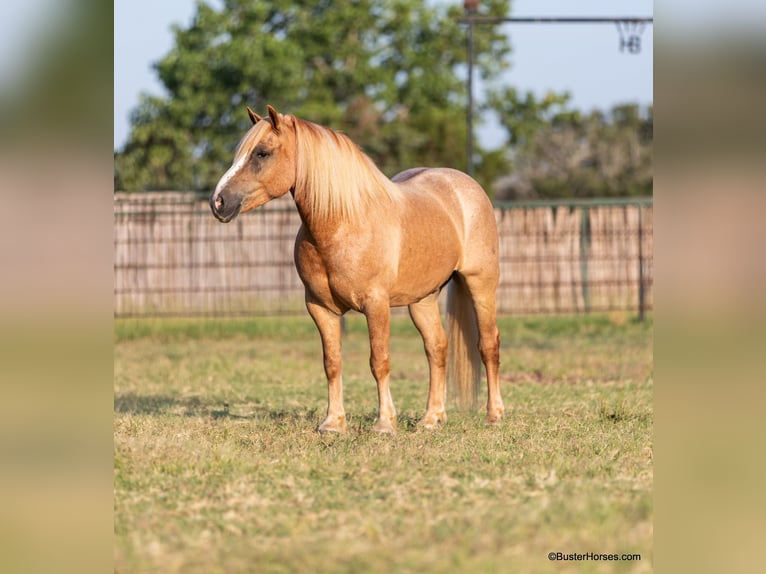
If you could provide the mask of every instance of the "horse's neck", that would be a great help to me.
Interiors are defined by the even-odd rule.
[[[323,127],[305,123],[299,125],[296,139],[298,143],[297,152],[306,163],[299,162],[294,198],[304,223],[317,237],[323,230],[345,228],[353,232],[354,228],[373,223],[384,218],[398,192],[397,188],[358,147],[346,136]]]
[[[317,245],[335,244],[339,234],[345,237],[345,241],[352,241],[369,226],[379,226],[386,221],[392,221],[393,213],[390,205],[370,202],[365,205],[363,210],[356,219],[346,219],[334,217],[321,218],[315,216],[310,207],[310,202],[305,191],[303,194],[293,193],[292,195],[304,227],[316,241]]]
[[[345,216],[338,213],[331,215],[319,215],[314,212],[313,203],[310,189],[294,190],[292,196],[304,225],[317,239],[336,232],[340,229],[346,229],[352,238],[355,229],[361,226],[366,226],[378,224],[383,220],[391,217],[391,202],[385,198],[371,196],[362,199],[360,205]],[[398,186],[389,181],[389,185]],[[380,177],[386,178],[381,172]]]

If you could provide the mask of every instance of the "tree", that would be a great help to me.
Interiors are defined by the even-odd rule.
[[[485,108],[490,109],[497,113],[501,124],[508,131],[508,143],[514,149],[523,149],[528,147],[536,134],[541,130],[555,124],[574,121],[579,113],[566,108],[572,96],[567,92],[558,95],[550,91],[540,100],[531,92],[521,95],[515,87],[506,87],[499,90],[493,90],[489,94]]]
[[[459,22],[463,7],[457,3],[447,6],[423,0],[357,0],[346,2],[291,0],[270,1],[226,0],[219,11],[201,1],[190,27],[175,29],[175,48],[154,66],[169,95],[163,98],[144,96],[131,117],[132,130],[125,148],[115,153],[115,188],[129,190],[183,188],[210,190],[230,163],[236,143],[249,126],[245,104],[262,111],[269,102],[279,110],[347,132],[388,175],[415,165],[447,165],[463,168],[466,133],[463,120],[466,100],[464,32]],[[477,68],[487,81],[497,76],[510,49],[507,39],[492,27],[483,26],[476,32]],[[486,15],[507,15],[511,0],[488,0],[482,3]]]
[[[510,114],[506,115],[503,123],[509,131],[509,140],[516,144],[513,150],[514,176],[501,179],[495,189],[496,196],[503,199],[581,197],[610,197],[652,194],[652,155],[653,109],[650,105],[644,112],[635,104],[617,105],[608,114],[597,110],[586,115],[565,109],[566,100],[556,103],[552,109],[533,99],[521,106],[509,105]]]

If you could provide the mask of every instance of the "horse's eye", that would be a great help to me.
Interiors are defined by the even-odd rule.
[[[267,157],[271,154],[267,151],[263,150],[260,150],[256,152],[256,157],[262,159]]]

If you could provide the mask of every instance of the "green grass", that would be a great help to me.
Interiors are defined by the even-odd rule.
[[[420,339],[407,320],[395,320],[392,327],[392,390],[399,413],[399,433],[391,437],[371,433],[376,407],[375,385],[369,373],[366,328],[360,317],[350,317],[344,341],[345,402],[350,431],[346,436],[321,436],[313,431],[327,408],[319,338],[310,321],[302,318],[225,321],[117,321],[115,331],[115,572],[270,572],[649,572],[652,568],[652,326],[617,316],[500,319],[502,387],[508,418],[500,428],[484,428],[482,414],[448,411],[448,424],[434,432],[417,431],[415,425],[425,408],[428,370]],[[550,552],[641,553],[638,562],[549,562]]]

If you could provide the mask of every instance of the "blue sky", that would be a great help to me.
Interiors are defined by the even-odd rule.
[[[616,103],[635,102],[646,105],[653,101],[653,26],[647,25],[642,35],[642,52],[637,55],[619,52],[619,32],[614,24],[576,25],[504,25],[503,29],[510,35],[513,52],[510,57],[511,68],[503,78],[504,83],[540,94],[550,90],[571,92],[574,106],[587,111],[594,108],[607,109]],[[137,105],[140,92],[162,95],[164,89],[150,66],[172,49],[173,39],[170,27],[175,23],[186,27],[195,12],[196,0],[115,0],[114,59],[114,145],[117,150],[125,143],[129,132],[129,113]],[[515,0],[512,5],[512,16],[653,16],[653,0],[583,0],[576,2],[569,0]],[[478,139],[486,146],[495,147],[502,142],[502,132],[490,124],[477,128]],[[477,86],[475,94],[481,99],[481,86]]]

